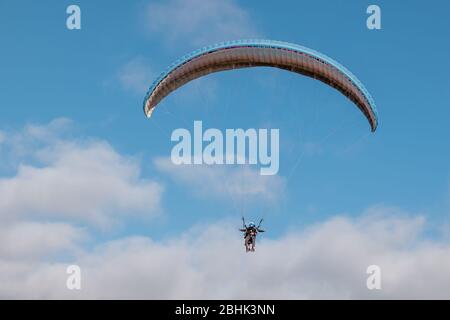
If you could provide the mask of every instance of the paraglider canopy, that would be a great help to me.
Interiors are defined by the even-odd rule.
[[[347,69],[329,57],[311,49],[298,45],[284,42],[268,40],[236,40],[212,45],[202,48],[182,57],[170,66],[153,82],[144,100],[144,112],[149,119],[156,106],[162,99],[173,91],[190,81],[205,75],[219,71],[260,66],[274,67],[298,73],[321,81],[338,90],[355,104],[362,112],[369,122],[372,131],[376,130],[378,123],[377,113],[375,103],[369,93],[361,82]]]

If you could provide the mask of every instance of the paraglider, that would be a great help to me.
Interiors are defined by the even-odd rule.
[[[182,57],[166,69],[153,83],[148,91],[144,100],[144,111],[146,116],[150,118],[156,107],[161,100],[175,90],[187,83],[202,76],[221,71],[262,66],[279,68],[314,78],[323,82],[339,91],[356,105],[367,119],[373,133],[376,129],[378,124],[377,113],[375,103],[368,91],[364,86],[350,71],[340,64],[327,56],[316,51],[296,44],[270,40],[234,40],[204,47]]]
[[[260,229],[261,224],[263,220],[264,219],[261,219],[257,227],[254,222],[250,222],[248,226],[245,224],[245,220],[242,216],[243,225],[243,228],[238,230],[244,233],[244,243],[246,250],[246,252],[253,252],[255,251],[256,239],[258,232],[265,232],[265,230]]]
[[[285,42],[269,40],[236,40],[216,44],[201,48],[178,59],[163,72],[159,76],[150,87],[145,97],[143,106],[145,115],[150,118],[158,105],[165,97],[185,84],[193,80],[212,73],[243,68],[260,67],[273,67],[289,71],[313,78],[320,81],[337,90],[355,104],[366,118],[369,123],[372,132],[376,131],[378,124],[378,116],[374,100],[363,84],[346,68],[334,60],[323,54],[311,49],[295,44]],[[246,252],[255,251],[255,245],[257,233],[265,231],[260,229],[261,221],[257,227],[253,222],[247,226],[243,218],[243,229],[239,230],[244,233]]]

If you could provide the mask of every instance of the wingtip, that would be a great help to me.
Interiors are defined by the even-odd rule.
[[[145,117],[146,115],[147,119],[150,119],[154,110],[154,108],[148,108],[147,105],[144,109]]]

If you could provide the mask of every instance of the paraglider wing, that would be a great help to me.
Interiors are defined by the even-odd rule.
[[[202,48],[180,58],[158,77],[151,86],[144,100],[144,111],[147,117],[150,117],[158,103],[166,96],[189,81],[211,73],[227,70],[261,66],[274,67],[294,72],[317,79],[338,90],[355,104],[362,112],[369,122],[372,132],[376,130],[378,124],[376,106],[371,96],[362,83],[347,69],[332,59],[316,51],[299,45],[277,41],[267,40],[236,40],[217,44]]]

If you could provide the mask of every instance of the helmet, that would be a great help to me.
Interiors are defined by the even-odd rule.
[[[254,222],[250,222],[249,225],[249,227],[253,227],[251,228],[255,227],[255,226]]]

